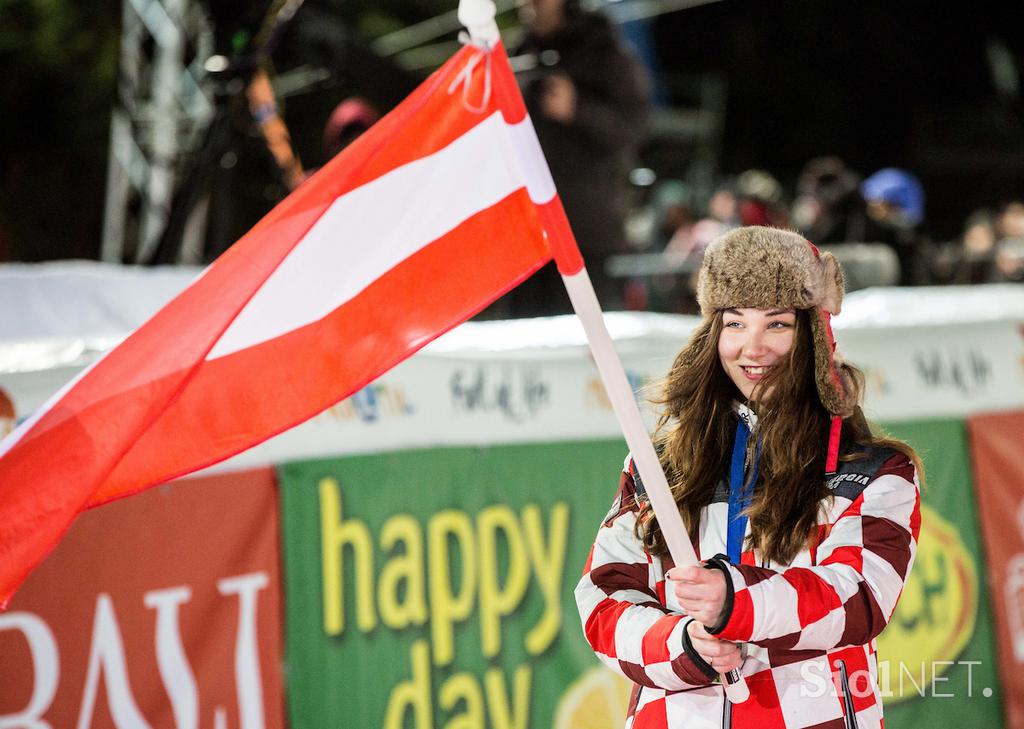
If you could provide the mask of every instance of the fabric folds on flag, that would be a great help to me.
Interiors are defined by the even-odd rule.
[[[304,421],[355,392],[447,330],[476,313],[556,256],[564,273],[583,266],[502,47],[487,52],[467,45],[398,107],[289,196],[154,317],[75,380],[0,445],[0,605],[5,605],[29,571],[49,553],[80,511],[214,464]]]

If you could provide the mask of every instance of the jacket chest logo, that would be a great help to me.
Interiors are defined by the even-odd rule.
[[[833,491],[845,482],[853,482],[862,485],[867,485],[870,479],[867,475],[852,473],[846,473],[844,474],[838,474],[827,481],[826,485],[828,489]]]

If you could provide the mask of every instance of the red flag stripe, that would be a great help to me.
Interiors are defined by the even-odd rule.
[[[362,387],[443,332],[462,321],[530,275],[549,258],[532,203],[522,189],[495,206],[477,214],[449,234],[400,263],[356,297],[321,320],[246,349],[203,363],[184,392],[136,443],[90,501],[90,507],[219,461],[305,420]],[[173,451],[164,447],[169,441],[177,443]],[[439,291],[437,284],[444,281],[445,291]]]
[[[552,219],[560,207],[502,48],[488,55],[466,47],[392,112],[265,217],[187,289],[77,380],[63,395],[0,446],[0,608],[27,574],[55,545],[78,511],[219,461],[296,424],[345,397],[521,281],[551,258],[549,234],[562,246],[572,242],[567,224]],[[439,238],[400,251],[348,293],[350,297],[274,330],[258,327],[210,360],[210,352],[291,255],[319,233],[309,234],[340,197],[384,180],[399,169],[442,153],[488,119],[500,121],[498,164],[507,165],[513,183],[495,189],[492,197],[453,211],[443,207],[444,223],[434,229]],[[487,99],[474,98],[488,72],[495,92]],[[473,185],[472,174],[450,184]],[[334,259],[340,280],[347,270]],[[419,190],[429,199],[434,189]]]

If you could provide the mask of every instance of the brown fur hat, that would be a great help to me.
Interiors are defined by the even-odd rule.
[[[797,233],[768,227],[748,226],[729,231],[708,245],[698,280],[697,297],[705,321],[717,311],[730,308],[789,308],[809,310],[815,354],[816,385],[822,404],[831,414],[846,417],[856,405],[848,395],[855,392],[841,362],[834,355],[835,348],[829,317],[840,312],[844,289],[843,273],[831,253],[822,253]],[[685,351],[680,354],[680,361],[693,360]],[[687,349],[695,345],[692,340]]]

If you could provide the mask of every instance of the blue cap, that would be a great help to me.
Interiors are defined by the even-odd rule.
[[[883,168],[864,180],[860,187],[861,194],[867,202],[877,201],[887,203],[900,209],[903,213],[905,221],[911,226],[917,226],[924,218],[924,191],[918,179],[910,172],[897,168]]]

